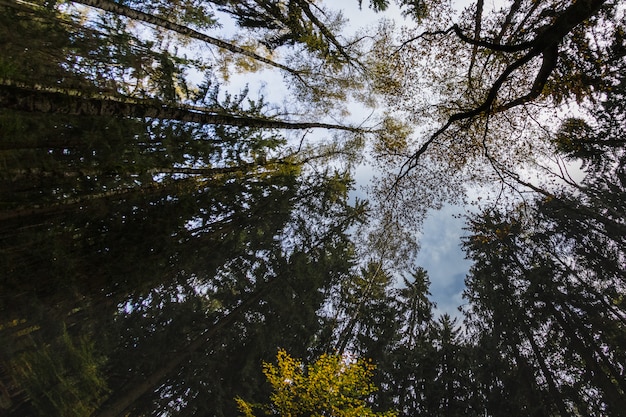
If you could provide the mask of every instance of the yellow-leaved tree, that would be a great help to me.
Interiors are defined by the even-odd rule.
[[[277,356],[277,364],[264,363],[263,371],[273,388],[273,392],[270,397],[271,404],[252,404],[240,398],[235,398],[243,417],[254,417],[261,415],[288,417],[308,416],[306,417],[396,417],[396,411],[375,412],[368,406],[366,398],[378,389],[370,382],[375,366],[367,359],[354,359],[341,355],[324,354],[312,364],[305,366],[300,360],[293,358],[284,350],[279,350]]]

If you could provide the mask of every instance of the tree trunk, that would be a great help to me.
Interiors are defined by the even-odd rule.
[[[580,334],[581,343],[586,344],[595,354],[600,360],[601,364],[603,364],[606,370],[624,393],[626,394],[626,382],[618,369],[610,361],[605,354],[606,346],[599,346],[592,334],[589,334],[584,324],[574,310],[575,308],[569,302],[564,302],[562,305],[564,317],[577,329],[581,329]]]
[[[546,380],[551,398],[553,402],[559,411],[560,415],[564,417],[570,414],[567,410],[567,408],[563,400],[562,394],[558,389],[554,380],[553,374],[548,367],[539,347],[536,342],[532,333],[529,327],[522,317],[521,324],[522,330],[530,344],[534,355],[539,365],[540,369]]]
[[[121,189],[116,189],[100,192],[102,193],[92,194],[70,198],[60,202],[52,202],[48,205],[34,205],[26,207],[20,207],[10,210],[4,211],[0,211],[0,222],[25,217],[48,215],[52,215],[75,209],[85,205],[92,205],[96,202],[113,201],[136,195],[148,196],[169,191],[172,185],[177,186],[188,180],[180,180],[175,182],[163,183],[151,183],[140,187],[136,187]]]
[[[101,98],[85,97],[65,94],[61,92],[29,88],[3,83],[0,87],[0,107],[29,112],[98,116],[127,117],[172,120],[191,123],[249,127],[254,128],[302,130],[317,128],[340,130],[360,133],[363,129],[341,125],[312,122],[290,122],[266,118],[236,116],[224,114],[209,113],[201,109],[184,107],[175,107],[155,101],[140,100],[132,101],[125,101],[112,97]]]
[[[299,77],[298,71],[257,54],[251,51],[247,50],[235,45],[199,32],[190,28],[144,12],[136,10],[112,1],[106,0],[71,0],[75,3],[79,3],[103,10],[135,20],[141,21],[163,28],[170,30],[175,32],[219,47],[235,54],[240,54],[274,67],[281,69]]]

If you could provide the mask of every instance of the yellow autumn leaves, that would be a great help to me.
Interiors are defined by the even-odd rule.
[[[374,367],[370,360],[356,359],[337,354],[331,355],[325,354],[313,363],[305,366],[300,360],[291,357],[285,350],[279,350],[277,356],[277,364],[264,363],[263,371],[273,390],[269,405],[253,404],[239,398],[235,398],[241,413],[244,417],[254,417],[261,415],[288,417],[306,416],[317,417],[395,417],[396,413],[392,411],[382,412],[375,412],[367,405],[366,398],[378,389],[371,383]],[[258,410],[259,414],[254,413]]]

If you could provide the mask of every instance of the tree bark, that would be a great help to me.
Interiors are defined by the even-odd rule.
[[[185,107],[176,107],[156,101],[122,100],[112,97],[97,98],[66,94],[62,92],[30,88],[2,83],[0,87],[0,107],[29,112],[52,113],[60,114],[143,118],[160,119],[202,124],[209,124],[257,128],[274,129],[304,130],[314,128],[332,129],[353,132],[362,132],[359,128],[342,125],[311,122],[293,122],[257,117],[246,117],[206,112],[201,109]]]
[[[541,371],[547,383],[549,392],[551,396],[551,399],[563,417],[569,415],[567,408],[563,399],[562,394],[558,389],[554,379],[553,374],[549,368],[539,348],[529,327],[522,317],[521,322],[522,330],[530,344],[533,353],[539,365]]]
[[[162,193],[171,192],[171,186],[179,187],[183,184],[189,182],[185,179],[173,182],[165,183],[159,183],[155,182],[138,187],[137,186],[129,188],[108,190],[99,193],[69,198],[59,202],[52,202],[48,205],[34,205],[26,207],[20,207],[5,211],[0,211],[0,223],[19,218],[37,216],[53,215],[64,212],[72,211],[84,206],[93,206],[94,203],[102,204],[106,201],[111,201],[120,200],[132,196],[140,195],[145,196],[155,195]]]

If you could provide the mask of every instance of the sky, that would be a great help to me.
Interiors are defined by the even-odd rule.
[[[421,249],[415,261],[415,265],[424,268],[428,272],[431,282],[430,289],[432,301],[436,303],[435,316],[446,313],[453,317],[461,318],[461,313],[457,308],[463,304],[462,295],[465,286],[464,281],[472,262],[465,259],[465,255],[461,248],[461,237],[464,233],[463,229],[465,222],[464,218],[457,215],[466,213],[465,208],[459,206],[447,205],[439,210],[431,210],[423,225],[419,239]],[[409,20],[403,18],[398,8],[391,5],[390,9],[381,14],[377,14],[367,8],[367,0],[363,0],[363,8],[359,10],[357,0],[343,0],[340,8],[344,10],[344,16],[349,19],[349,28],[355,30],[373,24],[380,18],[393,19],[399,24],[410,24]],[[360,167],[355,176],[358,188],[367,184],[373,173],[365,167]],[[470,1],[463,0],[454,2],[457,7],[465,7]],[[355,193],[361,198],[366,198],[361,189],[356,189]]]
[[[453,216],[464,213],[465,209],[459,206],[444,206],[441,210],[431,211],[424,224],[419,238],[421,249],[415,261],[415,266],[420,266],[427,270],[431,281],[431,300],[437,304],[435,315],[446,313],[453,317],[461,317],[458,307],[463,304],[462,295],[465,277],[471,263],[465,259],[460,244],[465,219]],[[262,93],[271,102],[280,103],[282,96],[288,94],[281,75],[271,69],[260,72],[232,78],[225,89],[234,94],[248,84],[252,98],[258,93]],[[334,2],[329,7],[334,10],[342,9],[347,22],[347,32],[356,31],[365,27],[375,25],[380,18],[393,19],[400,24],[411,24],[410,20],[403,18],[398,8],[391,4],[389,9],[383,13],[377,14],[368,8],[368,0],[363,0],[363,7],[359,9],[357,0],[341,0],[340,5]],[[355,173],[356,187],[352,197],[367,198],[363,190],[375,173],[371,167],[360,166]],[[369,116],[371,109],[360,108],[350,105],[351,115],[348,119],[357,124]],[[321,137],[327,136],[328,132],[316,132],[312,134]],[[222,34],[231,30],[226,26],[219,29]],[[466,5],[468,0],[456,3]]]
[[[461,247],[461,237],[464,233],[465,219],[458,214],[465,214],[466,209],[460,206],[448,205],[439,210],[431,212],[424,223],[420,240],[421,248],[415,263],[427,270],[431,282],[430,291],[432,295],[430,299],[437,304],[435,315],[446,313],[453,317],[460,317],[459,306],[463,304],[462,293],[465,287],[464,280],[471,265],[470,261],[466,259]]]

